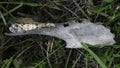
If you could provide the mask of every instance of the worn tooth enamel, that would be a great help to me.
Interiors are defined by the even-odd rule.
[[[46,26],[50,27],[52,27],[50,26],[55,27],[55,24],[51,23],[47,23]]]
[[[52,23],[46,23],[34,24],[20,24],[14,23],[16,24],[12,24],[10,28],[9,26],[9,30],[14,33],[17,32],[22,32],[34,29],[38,28],[47,27],[54,27],[56,26]]]

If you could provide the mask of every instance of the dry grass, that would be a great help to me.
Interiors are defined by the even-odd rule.
[[[12,0],[8,0],[10,1],[8,3],[7,0],[4,0],[4,2],[0,2],[0,10],[2,13],[3,17],[1,17],[0,22],[0,67],[3,68],[33,68],[61,68],[101,68],[120,68],[120,19],[120,11],[119,0],[113,0],[115,1],[109,0],[98,0],[100,1],[92,0],[81,0],[65,1],[59,0],[61,1],[41,1],[29,0],[23,1],[21,0],[20,2]],[[44,22],[52,22],[57,23],[64,22],[70,20],[76,20],[87,19],[93,22],[102,22],[105,26],[110,28],[111,30],[115,35],[116,44],[113,46],[108,46],[101,48],[95,47],[91,47],[87,49],[86,48],[80,49],[66,49],[65,46],[65,42],[60,39],[47,36],[32,35],[26,36],[9,37],[4,35],[4,32],[8,31],[7,27],[11,24],[7,21],[11,19],[13,20],[20,16],[23,17],[32,17],[35,21]]]

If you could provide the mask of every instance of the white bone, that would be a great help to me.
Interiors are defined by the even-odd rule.
[[[55,25],[55,27],[39,28],[34,29],[26,31],[27,32],[17,31],[18,32],[13,31],[13,33],[6,33],[6,35],[12,36],[25,35],[34,34],[47,35],[59,38],[65,41],[67,45],[66,44],[66,48],[82,48],[82,44],[81,46],[80,42],[84,42],[92,45],[98,45],[104,47],[102,46],[109,45],[113,45],[115,42],[114,38],[114,34],[113,34],[109,31],[111,30],[105,27],[101,24],[96,24],[89,22],[85,23],[81,23],[73,21],[71,22],[67,22],[58,24],[57,22]],[[11,29],[9,30],[12,30],[12,26],[10,27]]]

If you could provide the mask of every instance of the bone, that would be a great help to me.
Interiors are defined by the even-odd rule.
[[[116,44],[115,43],[114,37],[115,35],[109,31],[111,30],[107,28],[101,24],[96,24],[91,22],[81,23],[74,21],[67,21],[69,22],[61,23],[57,23],[56,22],[55,27],[54,27],[38,28],[26,31],[27,32],[20,32],[20,31],[12,33],[5,33],[5,35],[12,36],[28,35],[33,34],[46,35],[56,37],[61,39],[65,41],[66,43],[66,48],[83,48],[82,44],[80,43],[83,42],[84,42],[94,46],[98,46],[102,47],[104,46]]]

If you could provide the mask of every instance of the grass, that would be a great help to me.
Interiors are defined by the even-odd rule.
[[[90,55],[94,57],[95,60],[99,63],[102,68],[107,68],[107,67],[103,61],[90,49],[89,49],[87,44],[83,43],[82,44],[85,50],[89,52]]]
[[[20,1],[20,2],[12,0],[8,2],[6,1],[8,0],[4,0],[4,2],[0,2],[0,11],[4,17],[5,18],[0,17],[0,67],[3,68],[52,68],[79,68],[120,68],[120,19],[120,11],[119,0],[102,0],[98,1],[94,0],[94,2],[85,2],[84,0],[80,2],[76,2],[75,0],[73,2],[59,1],[61,2],[45,1],[34,1],[36,0]],[[4,35],[5,32],[8,31],[8,26],[11,24],[8,22],[11,18],[14,19],[19,16],[21,16],[16,13],[21,12],[25,16],[31,16],[39,21],[44,22],[58,22],[56,23],[64,22],[70,20],[81,20],[81,18],[85,18],[88,19],[93,22],[102,22],[105,26],[110,28],[111,30],[115,35],[116,44],[112,46],[106,46],[101,48],[97,47],[89,47],[89,45],[85,43],[82,43],[84,47],[85,48],[77,49],[66,49],[65,46],[66,45],[64,41],[60,39],[47,36],[31,35],[26,36],[10,37]]]

